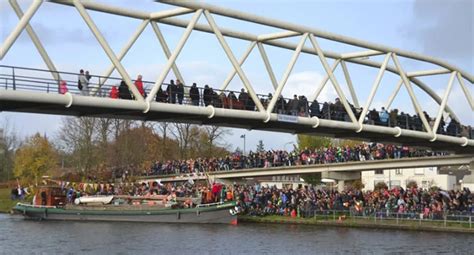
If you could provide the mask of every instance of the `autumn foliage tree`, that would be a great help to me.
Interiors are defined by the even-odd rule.
[[[297,138],[298,145],[299,149],[312,148],[329,147],[332,143],[332,139],[330,138],[317,136],[303,135],[298,135]],[[321,183],[321,173],[311,173],[307,174],[304,174],[300,176],[306,181],[304,182],[311,184],[316,185]]]
[[[158,123],[117,119],[107,119],[86,117],[68,118],[64,120],[58,133],[56,142],[61,151],[64,168],[64,174],[77,174],[83,179],[95,179],[108,180],[113,176],[119,176],[126,171],[132,175],[140,174],[150,168],[155,161],[175,160],[202,157],[221,157],[228,153],[222,141],[224,136],[230,132],[220,127],[202,127],[197,125],[172,123]]]
[[[24,181],[29,182],[33,181],[37,184],[40,177],[53,171],[57,166],[57,152],[47,138],[37,134],[26,140],[26,141],[16,152],[14,164],[14,176]]]

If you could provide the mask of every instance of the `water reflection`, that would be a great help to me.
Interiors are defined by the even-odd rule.
[[[11,254],[149,254],[284,254],[318,254],[337,253],[378,254],[395,253],[432,254],[436,253],[461,254],[470,254],[474,243],[474,236],[469,234],[434,233],[386,230],[335,228],[316,226],[273,224],[241,224],[237,226],[225,225],[190,225],[135,223],[69,222],[47,222],[27,221],[20,218],[13,218],[7,215],[0,215],[0,253]]]

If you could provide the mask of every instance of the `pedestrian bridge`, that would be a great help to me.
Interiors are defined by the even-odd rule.
[[[474,101],[471,93],[474,78],[471,74],[439,59],[403,50],[372,43],[307,27],[244,13],[202,3],[164,0],[156,4],[178,5],[178,8],[156,12],[147,12],[98,3],[67,0],[45,2],[44,5],[60,5],[78,12],[112,63],[103,75],[93,77],[97,82],[91,82],[91,92],[88,96],[80,95],[77,90],[77,74],[58,71],[49,56],[29,21],[43,4],[42,0],[35,0],[24,14],[16,0],[8,1],[20,20],[2,44],[0,50],[0,60],[4,58],[24,29],[28,34],[47,66],[50,79],[38,74],[41,70],[29,68],[16,68],[3,63],[0,81],[0,111],[6,111],[81,116],[134,119],[148,121],[168,121],[282,132],[326,136],[331,137],[403,144],[459,153],[474,153],[474,141],[471,130],[458,124],[472,124],[472,118],[461,120],[447,103],[455,79],[462,89],[465,110],[474,112]],[[178,79],[185,81],[175,61],[193,31],[207,33],[215,36],[233,67],[228,76],[218,91],[225,91],[231,80],[238,74],[253,106],[251,110],[221,108],[211,104],[205,106],[156,102],[155,98],[171,69]],[[291,116],[278,113],[278,102],[300,53],[312,55],[320,62],[326,77],[306,96],[310,102],[317,99],[329,80],[340,99],[338,111],[342,111],[337,120],[323,116]],[[156,81],[149,85],[146,96],[139,92],[121,61],[148,24],[152,27],[167,58],[166,62]],[[413,106],[417,127],[406,125],[372,125],[367,120],[367,115],[385,72],[396,76],[399,81],[385,106],[388,110],[402,87],[408,92],[407,105]],[[89,10],[143,20],[136,32],[118,55],[114,52],[91,17]],[[274,90],[260,92],[266,95],[271,91],[272,97],[264,98],[258,94],[242,68],[243,64],[256,45],[257,46]],[[367,90],[354,88],[347,64],[379,69],[365,104],[359,104],[360,94]],[[248,23],[263,25],[279,31],[274,33],[256,35],[246,32],[219,27],[214,19],[216,15]],[[277,81],[270,62],[263,46],[270,46],[291,50],[293,55],[281,79]],[[109,77],[114,70],[118,72],[135,100],[118,100],[105,97],[110,89],[118,81]],[[183,35],[171,53],[158,24],[185,28]],[[414,85],[440,105],[436,115],[433,119],[427,118],[415,92]],[[420,76],[449,75],[444,94],[439,96],[429,85],[422,82]],[[364,49],[356,52],[340,53],[325,50],[320,47],[320,38]],[[251,42],[243,57],[238,61],[225,38],[235,38]],[[405,71],[399,59],[403,58],[436,66],[437,70]],[[454,124],[454,129],[461,129],[466,132],[455,131],[453,135],[445,135],[443,124],[447,115]],[[60,85],[63,80],[69,85],[68,92],[60,93]],[[350,95],[345,95],[339,80],[345,80]],[[383,56],[382,63],[366,59],[373,56]],[[187,14],[193,15],[189,21],[175,17]],[[335,70],[340,65],[342,69],[342,77],[337,77]],[[300,40],[297,44],[283,40],[291,37]],[[203,16],[208,24],[197,22]],[[333,60],[331,67],[329,59]]]
[[[351,173],[355,172],[381,170],[394,169],[433,167],[470,165],[474,170],[474,155],[465,154],[461,155],[442,156],[430,157],[410,158],[379,160],[361,161],[337,163],[291,166],[264,168],[243,169],[237,170],[208,172],[205,174],[198,174],[196,175],[190,174],[151,176],[138,178],[138,181],[159,179],[163,182],[176,181],[186,181],[191,178],[195,180],[204,180],[208,179],[207,174],[210,178],[217,179],[221,179],[244,178],[269,176],[290,175],[316,173],[333,172]]]

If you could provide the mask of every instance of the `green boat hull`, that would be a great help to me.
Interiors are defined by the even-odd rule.
[[[72,221],[104,221],[127,222],[146,222],[169,223],[212,223],[233,224],[237,224],[237,215],[231,211],[236,204],[232,202],[218,205],[213,205],[209,206],[184,209],[177,209],[165,208],[161,209],[143,208],[131,210],[127,209],[101,207],[97,208],[54,208],[38,207],[27,205],[18,204],[13,209],[14,213],[24,215],[26,219],[47,220]]]

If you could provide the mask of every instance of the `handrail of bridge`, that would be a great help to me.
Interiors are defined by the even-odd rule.
[[[11,81],[13,91],[19,89],[41,91],[42,89],[49,93],[52,92],[59,92],[59,82],[54,79],[50,78],[37,77],[20,75],[16,74],[15,70],[22,70],[39,72],[44,73],[54,73],[64,75],[69,75],[77,77],[78,73],[59,71],[52,71],[44,69],[4,65],[0,65],[0,70],[2,68],[11,69],[11,74],[4,74],[0,73],[0,80],[4,80],[4,88],[8,90],[9,86],[8,81]],[[116,86],[119,84],[110,84],[110,82],[106,84],[94,83],[89,83],[89,88],[91,89],[95,88],[101,91],[95,95],[100,97],[107,96],[112,86]],[[80,95],[80,91],[77,87],[77,80],[65,79],[61,79],[68,84],[68,90],[73,92]],[[115,77],[106,77],[98,75],[91,75],[92,78],[112,80],[120,82],[123,79]],[[214,89],[212,90],[219,93],[222,92],[227,94],[231,92],[236,96],[241,93],[239,91],[224,89],[226,90]],[[149,93],[150,88],[146,86],[154,83],[152,82],[143,80],[145,92]],[[38,86],[19,83],[17,82],[33,82],[36,84],[44,84],[48,86]],[[262,100],[268,100],[269,96],[270,95],[258,94],[256,95]],[[189,94],[188,90],[192,87],[184,84],[185,94]],[[200,90],[201,100],[203,93],[203,87],[196,87]],[[192,104],[186,97],[183,103],[188,104]],[[334,117],[329,114],[324,118],[330,119],[334,119]],[[324,103],[318,103],[321,110]],[[291,98],[282,98],[288,102]],[[169,83],[164,83],[161,85],[169,85]],[[335,111],[330,109],[328,112]],[[56,90],[49,88],[54,88],[55,85]],[[355,110],[360,110],[359,108],[355,108]],[[202,105],[203,101],[199,103]]]
[[[334,171],[369,171],[383,169],[391,169],[383,166],[386,165],[401,164],[396,168],[411,168],[421,164],[424,167],[442,165],[467,165],[474,162],[474,154],[455,154],[457,155],[439,156],[418,157],[395,159],[372,160],[358,161],[351,161],[334,163],[316,164],[312,164],[289,166],[283,166],[263,168],[256,168],[238,169],[214,171],[198,172],[160,175],[137,176],[138,180],[151,179],[173,179],[186,181],[190,178],[196,178],[207,179],[207,176],[222,175],[231,175],[235,174],[244,175],[247,173],[255,173],[251,176],[256,176],[270,172],[282,172],[286,170],[289,171],[283,174],[299,174],[290,172],[293,170],[320,169],[315,172]]]
[[[54,73],[62,75],[63,79],[68,85],[68,91],[79,95],[81,91],[77,87],[77,73],[60,71],[54,71],[36,68],[11,66],[7,65],[0,65],[0,88],[9,89],[11,83],[11,89],[16,90],[45,91],[48,93],[59,93],[59,82],[54,79],[35,76],[20,75],[19,72],[30,71],[41,74]],[[97,75],[91,75],[91,79],[94,78],[98,80],[98,84],[93,82],[89,83],[89,89],[97,88],[98,92],[95,96],[100,97],[107,97],[112,86],[118,86],[113,81],[120,82],[122,78],[112,77],[108,77]],[[339,111],[331,104],[325,105],[322,103],[318,102],[320,111],[316,116],[323,119],[349,121],[344,116],[345,111]],[[421,131],[422,127],[420,119],[415,116],[411,117],[407,114],[397,116],[398,127],[399,126],[405,129],[411,129]],[[453,129],[446,134],[453,136],[459,136],[461,130],[456,124]],[[241,92],[229,90],[221,90],[215,89],[216,93],[232,93],[236,96]],[[199,106],[203,106],[203,87],[198,87],[200,94]],[[150,88],[146,86],[153,83],[149,81],[143,81],[145,93],[149,93]],[[269,95],[257,94],[261,101],[269,101]],[[183,102],[185,104],[192,105],[189,96],[185,96]],[[378,122],[371,123],[377,125],[382,125],[390,126],[390,121],[386,123]],[[189,95],[188,92],[191,87],[184,84],[185,94]],[[441,125],[437,131],[438,134],[446,133]],[[354,107],[354,114],[361,114],[361,109]],[[369,123],[369,112],[365,118],[364,123]],[[100,84],[100,79],[107,79],[107,83]],[[74,80],[64,78],[66,75],[74,77]],[[12,70],[6,73],[1,73],[2,69]],[[287,103],[292,99],[282,97]],[[309,107],[305,111],[309,116]],[[233,108],[232,101],[229,107]],[[169,83],[164,83],[161,85],[169,85]],[[3,87],[1,83],[2,79],[4,82]],[[233,107],[238,107],[236,103]],[[246,110],[244,105],[242,110]],[[280,106],[277,105],[276,111]]]

